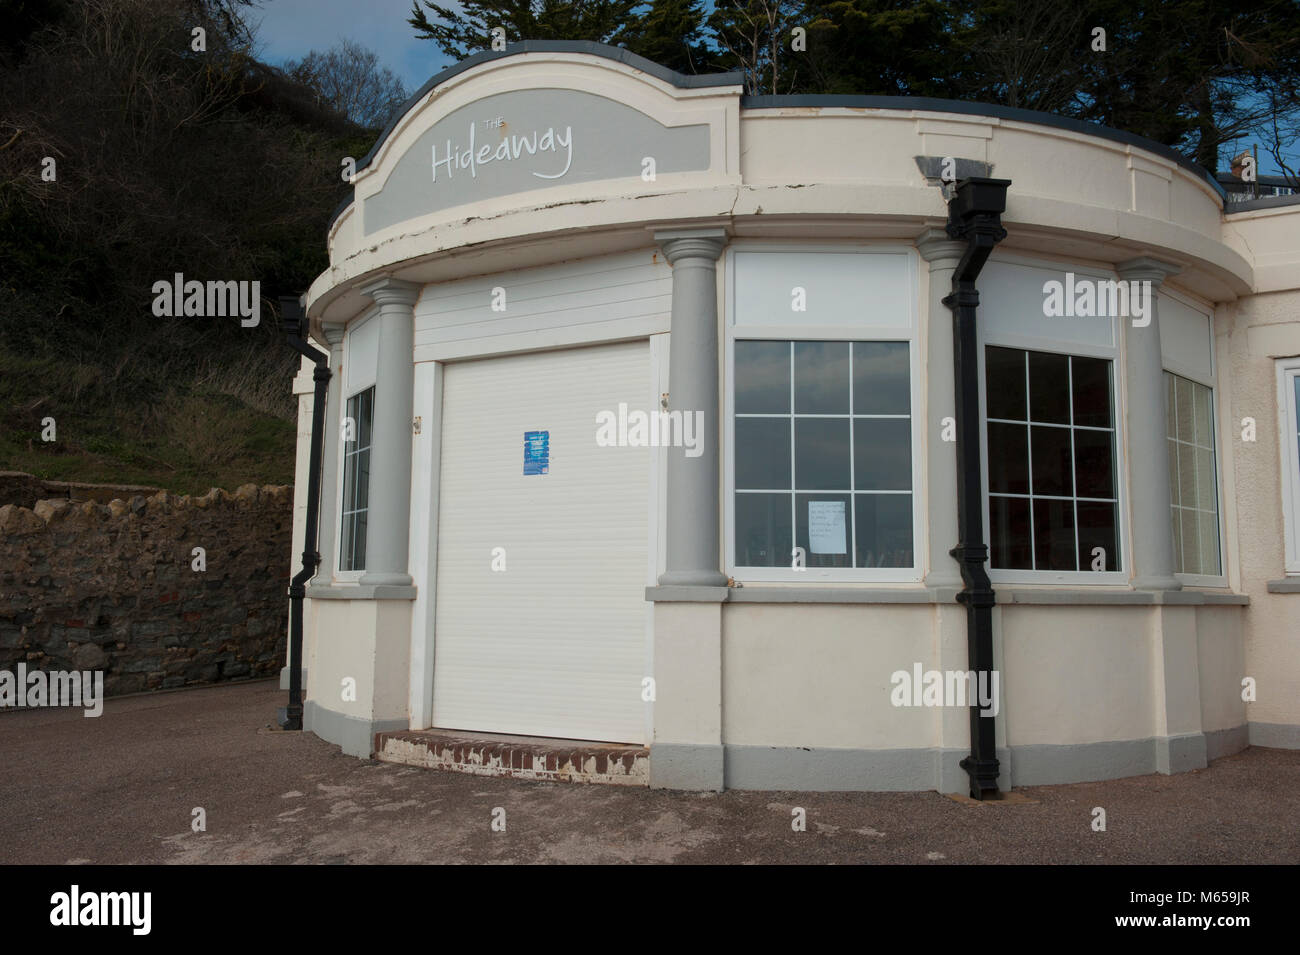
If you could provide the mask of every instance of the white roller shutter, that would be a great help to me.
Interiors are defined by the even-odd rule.
[[[644,595],[648,541],[649,450],[597,446],[596,417],[599,411],[645,408],[651,389],[648,342],[641,341],[449,364],[445,372],[438,537],[433,722],[439,728],[622,742],[646,742],[640,683],[645,671],[647,605]],[[524,476],[524,432],[549,431],[550,473]],[[493,548],[505,550],[506,571],[492,571]]]

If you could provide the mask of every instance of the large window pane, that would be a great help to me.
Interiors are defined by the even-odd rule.
[[[1176,570],[1181,573],[1217,576],[1221,573],[1221,556],[1219,539],[1217,505],[1218,499],[1213,420],[1213,392],[1209,387],[1166,371],[1165,376],[1167,435]]]
[[[735,345],[735,410],[737,414],[788,414],[790,409],[790,343],[782,341],[737,341]]]
[[[794,393],[796,414],[849,414],[849,344],[845,342],[818,342],[794,342]]]
[[[783,490],[791,488],[790,418],[737,418],[735,422],[735,485],[737,489]]]
[[[799,490],[847,490],[851,487],[850,464],[849,418],[795,418],[795,488]]]
[[[1075,493],[1082,498],[1114,498],[1113,463],[1114,457],[1113,432],[1075,429],[1073,433],[1075,466]]]
[[[804,548],[806,568],[915,568],[910,361],[910,344],[901,342],[795,341],[735,342],[734,550],[736,567],[790,567],[793,547]]]
[[[1080,501],[1076,506],[1079,547],[1079,566],[1081,570],[1092,570],[1094,562],[1098,557],[1104,557],[1103,569],[1107,571],[1119,570],[1117,524],[1117,505],[1113,503],[1087,502]],[[1105,554],[1094,554],[1095,548],[1102,548]]]
[[[794,560],[791,527],[791,494],[762,494],[748,493],[735,495],[735,539],[736,563],[741,566],[764,567],[791,566]]]
[[[1071,356],[1070,360],[1072,384],[1073,424],[1077,426],[1105,428],[1113,428],[1111,362],[1105,359]]]
[[[855,538],[857,567],[909,567],[914,566],[912,504],[912,496],[908,494],[856,494],[855,499]]]
[[[989,345],[986,349],[985,364],[987,391],[986,403],[988,418],[1027,421],[1026,374],[1026,352]]]
[[[1035,499],[1033,503],[1035,560],[1036,569],[1077,571],[1074,502],[1069,500]]]
[[[366,540],[374,388],[348,398],[345,415],[348,420],[344,436],[343,487],[339,563],[339,569],[345,571],[363,570],[365,566]]]
[[[990,493],[1028,494],[1029,490],[1028,426],[996,422],[989,422],[987,426],[988,432],[988,481]]]
[[[1066,424],[1070,423],[1071,410],[1069,368],[1069,357],[1064,355],[1036,352],[1029,352],[1030,419],[1034,421]]]
[[[986,421],[991,564],[996,569],[1091,570],[1093,563],[1092,548],[1106,548],[1106,570],[1120,570],[1114,517],[1117,507],[1111,363],[1106,360],[987,346],[985,357],[987,375],[985,400],[989,419],[1024,415],[1028,425]],[[1016,384],[1014,370],[1027,369],[1028,387]]]
[[[990,497],[991,563],[993,567],[1013,569],[1029,569],[1033,567],[1031,541],[1030,501],[1026,498]]]
[[[910,386],[909,345],[905,342],[854,342],[852,346],[853,382],[853,413],[858,414],[910,414]]]
[[[912,485],[911,470],[911,423],[909,419],[855,418],[854,423],[854,478],[855,490],[910,490]]]
[[[796,544],[806,550],[806,567],[851,567],[850,543],[853,537],[850,495],[797,494],[795,506],[796,522]]]
[[[1071,437],[1071,429],[1065,428],[1036,426],[1031,428],[1032,452],[1032,487],[1034,495],[1069,496],[1073,495]]]

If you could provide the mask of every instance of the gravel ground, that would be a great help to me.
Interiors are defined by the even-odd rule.
[[[310,734],[273,732],[268,728],[285,696],[271,681],[110,700],[101,719],[85,719],[79,709],[0,713],[0,762],[8,777],[0,792],[0,863],[428,863],[667,862],[690,863],[1125,863],[1300,863],[1300,752],[1252,748],[1193,773],[1016,790],[1017,801],[980,805],[930,793],[756,793],[695,794],[477,777],[357,760]],[[791,831],[792,808],[806,809],[807,831]],[[1092,831],[1093,807],[1106,809],[1107,832]],[[196,806],[205,810],[206,832],[190,828]],[[505,832],[492,829],[499,810],[504,810]]]

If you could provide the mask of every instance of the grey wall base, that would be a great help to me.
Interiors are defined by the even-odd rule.
[[[290,671],[288,666],[283,666],[280,672],[280,689],[285,690],[289,690]],[[301,686],[305,692],[307,684],[307,668],[301,669]]]
[[[1204,732],[1207,760],[1211,761],[1221,757],[1237,753],[1250,745],[1248,724],[1244,724],[1240,726],[1223,730]]]
[[[650,748],[650,788],[698,791],[721,791],[724,787],[724,748],[720,745],[652,744]]]
[[[1300,749],[1300,725],[1262,723],[1253,721],[1248,724],[1250,745],[1270,748],[1291,749]]]
[[[304,706],[304,730],[312,732],[325,741],[341,746],[346,755],[370,759],[373,753],[375,733],[409,729],[408,719],[367,720],[328,710],[313,701],[307,701]]]
[[[934,791],[965,794],[970,782],[959,762],[969,753],[964,749],[913,748],[907,749],[867,749],[780,747],[729,744],[722,747],[656,744],[650,747],[650,787],[687,790],[728,789],[763,791]],[[1062,745],[1027,745],[998,749],[1000,790],[1014,786],[1047,785],[1103,780],[1156,773],[1179,773],[1205,767],[1209,760],[1241,751],[1256,738],[1255,724],[1251,724],[1249,740],[1246,726],[1219,731],[1134,740]],[[1290,748],[1300,748],[1300,727],[1276,727],[1294,733],[1269,732],[1268,739],[1291,740]]]

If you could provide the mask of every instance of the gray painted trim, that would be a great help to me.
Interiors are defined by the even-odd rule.
[[[304,708],[304,730],[312,732],[323,740],[341,746],[345,754],[368,759],[373,755],[375,733],[409,729],[409,719],[368,720],[335,712],[324,708],[314,701],[306,701]]]
[[[1272,580],[1267,582],[1267,591],[1270,593],[1300,593],[1300,576],[1295,577],[1290,577],[1278,580]]]
[[[284,690],[289,690],[290,670],[287,665],[281,668],[279,679],[279,689]],[[307,668],[303,667],[301,670],[301,686],[305,692],[307,685]]]
[[[334,600],[363,600],[380,599],[413,600],[417,594],[417,587],[413,586],[408,587],[384,585],[358,585],[354,586],[341,586],[309,587],[305,595],[311,599]]]
[[[1216,192],[1222,203],[1226,202],[1226,192],[1212,174],[1169,146],[1122,130],[1048,113],[993,104],[925,97],[823,94],[819,95],[742,95],[740,101],[741,110],[796,108],[803,107],[911,110],[991,117],[1057,128],[1137,147],[1174,162],[1193,173]]]
[[[721,791],[724,787],[724,750],[721,744],[677,744],[655,743],[650,746],[649,786],[653,789],[669,789],[695,791]]]
[[[646,600],[653,602],[716,602],[793,604],[806,603],[829,604],[954,604],[960,589],[947,587],[893,588],[816,587],[747,585],[739,587],[711,587],[659,586],[646,588]],[[1195,591],[1167,591],[1032,589],[998,588],[999,606],[1026,605],[1192,605],[1218,605],[1245,606],[1250,603],[1249,595]]]
[[[433,89],[456,76],[483,63],[529,53],[574,53],[592,55],[622,63],[681,89],[695,89],[734,86],[743,87],[743,73],[733,72],[691,75],[682,74],[621,48],[590,41],[550,40],[525,40],[506,45],[503,51],[482,50],[435,74],[405,102],[365,156],[355,165],[356,172],[366,168],[396,127],[410,110]],[[327,225],[327,234],[342,213],[354,200],[356,194],[344,200],[331,216]]]
[[[1225,207],[1225,212],[1228,214],[1295,205],[1300,205],[1300,194],[1263,197],[1229,205]]]
[[[909,791],[969,792],[969,777],[959,764],[970,752],[965,748],[919,748],[873,749],[787,747],[729,744],[725,748],[725,788],[742,790],[818,792],[845,791],[890,792]],[[997,753],[1000,764],[999,788],[1010,789],[1010,751],[1000,748]],[[650,771],[654,773],[654,752],[652,748]]]
[[[650,586],[646,588],[646,600],[653,602],[699,602],[720,603],[728,601],[731,588],[724,587],[669,585],[671,586]]]
[[[872,588],[820,587],[816,588],[757,586],[746,586],[742,588],[732,588],[728,602],[782,603],[826,603],[830,604],[861,603],[913,604],[955,603],[959,588]]]
[[[1207,750],[1207,742],[1203,733],[1197,732],[1155,739],[1156,767],[1158,772],[1166,775],[1204,768],[1208,765]]]
[[[1097,742],[1078,744],[1034,744],[1015,747],[1016,760],[1013,777],[1016,786],[1059,784],[1103,780],[1156,773],[1155,739]]]
[[[1250,745],[1248,723],[1240,726],[1221,730],[1207,731],[1203,734],[1206,741],[1206,754],[1207,760],[1213,760],[1240,752]]]
[[[1249,744],[1255,746],[1283,749],[1300,749],[1300,725],[1292,724],[1277,724],[1256,722],[1252,721],[1248,724]]]
[[[998,601],[1000,605],[1197,605],[1223,605],[1246,606],[1250,601],[1248,594],[1214,593],[1199,591],[1171,591],[1020,589],[998,587]]]

